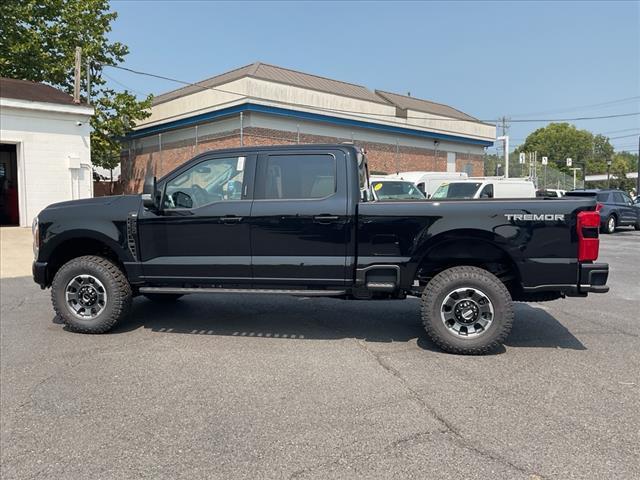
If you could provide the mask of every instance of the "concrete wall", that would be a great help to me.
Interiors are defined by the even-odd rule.
[[[21,226],[30,226],[34,217],[49,204],[67,200],[92,197],[92,178],[90,154],[89,118],[93,112],[92,108],[77,106],[68,106],[4,99],[0,99],[0,143],[16,144],[17,149],[19,210]]]

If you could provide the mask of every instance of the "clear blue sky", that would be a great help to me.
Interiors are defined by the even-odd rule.
[[[555,118],[605,115],[640,111],[640,11],[640,2],[365,2],[259,2],[251,3],[112,1],[112,9],[120,13],[110,38],[127,44],[131,51],[123,66],[194,82],[256,61],[260,61],[367,86],[446,103],[484,120],[505,116],[516,118]],[[577,126],[613,137],[635,135],[611,139],[616,149],[637,149],[640,116],[612,119],[574,122]],[[107,76],[139,94],[160,94],[180,85],[106,68]],[[511,124],[510,134],[516,145],[543,123]]]

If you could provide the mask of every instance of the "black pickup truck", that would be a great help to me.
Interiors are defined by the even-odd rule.
[[[374,201],[371,193],[365,152],[352,144],[256,147],[207,152],[196,157],[159,180],[146,181],[143,195],[105,197],[54,204],[43,210],[34,222],[34,280],[43,288],[52,287],[53,308],[71,330],[89,333],[107,332],[126,314],[135,295],[142,295],[154,301],[172,301],[184,295],[198,293],[258,293],[337,297],[362,300],[403,299],[408,295],[422,297],[422,319],[428,335],[445,351],[469,354],[487,353],[506,339],[513,321],[513,301],[538,301],[607,292],[608,264],[593,263],[598,257],[600,217],[593,197],[553,199],[410,201]]]

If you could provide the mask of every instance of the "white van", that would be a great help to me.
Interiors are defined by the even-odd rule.
[[[386,176],[370,176],[371,191],[375,200],[425,200],[425,196],[412,182]]]
[[[444,181],[457,180],[464,180],[468,178],[467,173],[461,172],[439,172],[417,171],[412,171],[410,172],[401,172],[397,174],[388,175],[389,178],[395,178],[411,182],[428,198],[433,194]]]
[[[435,191],[431,197],[433,199],[467,199],[490,198],[536,198],[536,192],[534,183],[528,180],[514,179],[497,179],[493,180],[473,179],[468,180],[442,183],[439,188]]]

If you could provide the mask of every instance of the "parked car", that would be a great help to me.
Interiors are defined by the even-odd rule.
[[[579,189],[567,192],[567,196],[576,196],[595,195],[599,206],[599,211],[601,219],[601,232],[610,234],[614,233],[617,228],[621,226],[633,226],[636,230],[640,230],[640,205],[634,203],[630,196],[626,193],[620,190],[612,189]]]
[[[434,199],[468,199],[491,198],[536,198],[536,193],[534,183],[528,180],[508,179],[480,180],[468,179],[470,180],[451,182],[444,182],[434,193],[431,198]]]
[[[386,178],[388,177],[375,177],[371,177],[371,190],[375,200],[426,200],[425,196],[412,182]]]
[[[467,172],[440,172],[418,171],[412,171],[408,172],[401,172],[397,174],[388,175],[389,178],[395,178],[412,182],[428,199],[436,191],[443,182],[455,180],[464,180],[468,178]]]
[[[173,302],[185,294],[273,294],[369,300],[421,297],[421,313],[426,332],[443,350],[466,354],[484,354],[500,346],[509,334],[514,316],[513,301],[537,301],[607,292],[608,264],[596,262],[599,246],[596,198],[498,200],[490,202],[464,201],[406,201],[388,202],[372,200],[365,152],[352,145],[290,145],[240,148],[202,153],[159,179],[145,181],[144,193],[64,202],[47,207],[34,219],[34,280],[43,288],[51,287],[53,308],[70,330],[86,333],[106,333],[128,314],[133,296],[142,295],[153,301]]]
[[[536,196],[540,197],[553,198],[558,198],[562,197],[566,195],[566,191],[565,190],[557,189],[541,189],[536,192]]]

